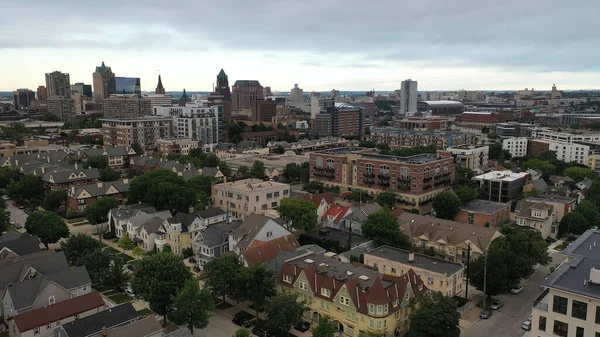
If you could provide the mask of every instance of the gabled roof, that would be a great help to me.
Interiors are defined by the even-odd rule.
[[[22,257],[16,261],[12,261],[6,264],[0,264],[0,290],[2,290],[9,284],[14,284],[19,282],[28,275],[29,269],[32,268],[43,275],[47,275],[70,268],[63,251],[54,253],[38,256],[34,254]]]
[[[146,213],[148,214],[158,212],[154,206],[147,204],[132,204],[130,205],[124,205],[119,208],[115,208],[110,210],[113,217],[120,220],[127,219],[133,216],[137,215],[138,212]]]
[[[81,296],[80,296],[42,308],[37,309],[20,314],[12,317],[18,329],[21,333],[31,330],[36,327],[44,326],[44,325],[94,309],[103,307],[105,305],[101,295],[95,291]]]
[[[195,212],[196,216],[205,219],[222,215],[226,215],[228,213],[219,207],[214,207],[216,208],[212,208],[205,210]]]
[[[140,316],[131,303],[126,303],[121,305],[109,308],[96,314],[67,323],[62,325],[62,329],[64,330],[66,337],[86,337],[101,332],[104,326],[108,330],[110,330],[121,325],[129,324],[131,320],[138,318]]]
[[[219,168],[217,167],[207,167],[205,166],[202,170],[202,175],[211,176],[211,177],[215,177],[219,171]]]
[[[61,271],[46,275],[49,279],[58,284],[67,290],[69,290],[86,285],[92,283],[86,268],[85,266],[79,266],[70,268]]]
[[[267,242],[261,241],[255,241],[244,251],[242,253],[246,262],[249,266],[261,263],[265,263],[276,258],[281,251],[291,251],[300,247],[300,245],[296,238],[293,234],[290,234]]]
[[[40,294],[42,293],[51,282],[49,279],[41,275],[36,275],[38,276],[32,279],[27,279],[23,281],[12,285],[7,288],[7,292],[10,296],[15,310],[19,311],[31,307]]]
[[[253,242],[255,237],[270,220],[279,225],[283,227],[283,221],[279,218],[275,219],[262,215],[251,213],[244,221],[241,226],[234,230],[230,235],[237,236],[245,236],[237,244],[238,247],[243,250],[249,246]]]
[[[331,217],[335,218],[334,219],[333,221],[337,223],[341,222],[345,217],[351,213],[351,212],[350,208],[346,206],[341,206],[336,204],[332,204],[334,205],[331,205],[327,212],[322,216],[322,218],[328,220],[330,216]]]
[[[331,205],[335,203],[335,201],[333,195],[329,192],[322,192],[324,193],[314,194],[309,193],[303,196],[304,200],[308,200],[312,201],[318,208],[324,198],[328,205]]]
[[[349,218],[355,221],[359,222],[363,222],[367,220],[368,216],[382,209],[382,208],[379,204],[375,203],[369,203],[371,204],[366,204],[362,206],[357,206],[351,207],[352,213],[351,213]]]
[[[519,200],[515,208],[515,212],[519,218],[520,217],[533,218],[531,214],[533,210],[538,210],[547,212],[548,211],[553,211],[554,207],[544,202],[540,202],[523,200]]]
[[[584,179],[577,183],[577,185],[582,187],[583,188],[591,188],[593,181],[589,178],[585,177]]]
[[[88,169],[56,169],[52,171],[46,173],[42,176],[42,180],[46,182],[52,182],[58,184],[71,182],[85,180],[96,180],[100,178],[100,174],[98,169],[94,168]]]
[[[119,180],[111,182],[101,182],[83,185],[75,186],[72,195],[73,197],[78,198],[81,193],[85,190],[86,192],[90,194],[90,197],[98,197],[107,195],[111,195],[107,193],[112,189],[117,191],[117,193],[126,193],[129,189],[129,179]],[[110,194],[116,194],[115,192]]]
[[[38,252],[41,251],[39,237],[25,233],[9,232],[8,233],[0,237],[0,253],[5,248],[11,251],[20,256],[21,256]],[[1,255],[0,259],[2,259]]]
[[[138,228],[144,224],[148,221],[156,217],[158,217],[162,219],[167,219],[171,217],[171,213],[167,210],[162,210],[164,211],[161,211],[149,214],[146,213],[137,215],[133,217],[129,220],[134,228]]]
[[[148,234],[157,233],[162,225],[164,221],[164,219],[160,217],[155,216],[150,219],[141,225],[141,226]]]

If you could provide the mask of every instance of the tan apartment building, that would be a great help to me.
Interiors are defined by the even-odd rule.
[[[412,252],[389,246],[382,246],[364,253],[364,264],[374,268],[381,273],[388,275],[395,276],[403,275],[412,269],[421,279],[430,290],[441,293],[449,297],[461,295],[465,289],[463,280],[464,266],[459,263],[452,262],[422,254]]]
[[[489,160],[489,146],[463,145],[459,145],[458,146],[448,147],[446,151],[450,152],[455,159],[456,165],[463,168],[476,169],[483,167],[487,167]]]
[[[475,199],[461,206],[459,210],[454,217],[454,221],[461,222],[467,224],[473,224],[484,227],[497,227],[502,221],[510,219],[510,205],[511,204],[479,199]]]
[[[477,135],[472,133],[465,133],[442,131],[425,131],[399,130],[395,128],[372,128],[370,139],[378,144],[383,143],[388,144],[393,149],[421,146],[428,146],[432,145],[444,149],[450,146],[465,145],[474,145]]]
[[[542,284],[541,294],[533,303],[531,331],[531,336],[540,337],[600,337],[600,269],[597,269],[600,264],[600,243],[600,231],[589,229],[575,241],[570,244],[563,252],[567,256],[567,260],[550,275]]]
[[[141,117],[137,118],[107,118],[101,119],[102,123],[102,131],[104,146],[109,147],[115,147],[120,146],[131,147],[132,144],[136,143],[140,144],[145,151],[152,149],[155,145],[157,140],[163,138],[170,138],[172,127],[172,118],[168,117]]]
[[[381,155],[371,149],[344,147],[313,152],[309,154],[310,162],[310,180],[318,180],[323,182],[326,187],[339,186],[342,193],[359,188],[374,196],[383,191],[393,191],[397,193],[399,203],[418,209],[423,213],[431,210],[431,202],[435,195],[450,188],[455,176],[455,167],[453,159],[450,155],[445,157],[441,154],[423,154],[405,157]]]
[[[72,121],[76,116],[75,103],[74,99],[70,97],[58,96],[50,96],[47,101],[47,108],[49,113],[59,118],[63,122]]]
[[[260,179],[246,179],[233,182],[220,183],[215,185],[215,191],[213,194],[213,206],[222,208],[231,216],[237,219],[245,219],[250,213],[264,214],[266,210],[275,209],[280,203],[281,199],[289,197],[291,193],[290,185],[282,183],[268,181],[264,181]]]
[[[430,290],[411,268],[403,275],[396,276],[381,274],[369,268],[342,262],[320,254],[309,254],[286,260],[277,278],[277,287],[280,292],[292,292],[298,295],[299,300],[304,300],[309,309],[305,314],[305,318],[317,323],[321,317],[329,316],[336,325],[341,336],[361,336],[367,333],[384,336],[403,336],[410,327],[411,299]]]
[[[172,139],[160,139],[156,141],[157,149],[159,155],[163,157],[167,156],[171,154],[176,155],[188,155],[190,150],[194,149],[199,147],[199,142],[191,139],[183,139],[176,138]]]
[[[104,117],[129,117],[127,118],[141,117],[152,113],[151,101],[148,99],[143,97],[139,98],[137,94],[112,94],[109,98],[105,98],[102,102],[102,111]]]
[[[490,227],[489,228],[466,224],[454,221],[441,219],[433,217],[405,212],[396,219],[402,230],[411,240],[415,247],[421,251],[427,251],[433,255],[451,262],[460,262],[466,265],[469,247],[471,251],[470,256],[471,260],[475,259],[486,251],[493,240],[503,235],[497,229]]]

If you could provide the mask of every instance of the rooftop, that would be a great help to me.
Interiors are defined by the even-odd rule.
[[[541,195],[528,197],[524,200],[530,201],[547,202],[554,203],[569,204],[577,202],[577,198],[557,195],[549,195],[543,194]]]
[[[473,177],[474,180],[484,180],[505,181],[514,181],[525,178],[530,174],[526,172],[515,172],[508,170],[502,171],[493,171]]]
[[[430,106],[441,106],[448,105],[463,106],[463,103],[459,102],[460,101],[441,100],[439,101],[421,101],[419,102],[427,104]]]
[[[382,246],[366,252],[365,255],[370,255],[393,261],[398,262],[419,268],[442,274],[452,275],[460,271],[464,268],[462,264],[447,261],[426,255],[415,253],[413,261],[409,261],[410,252],[408,251],[389,246]]]
[[[86,337],[99,332],[102,331],[103,327],[109,330],[116,327],[130,323],[130,321],[139,317],[139,315],[131,303],[127,303],[118,306],[112,307],[98,313],[69,323],[63,324],[62,328],[64,329],[67,337]]]
[[[510,208],[509,204],[491,201],[487,200],[475,199],[461,206],[462,211],[463,210],[481,213],[492,214],[505,208]]]
[[[423,153],[418,155],[403,157],[399,156],[395,156],[375,154],[362,154],[362,159],[369,159],[380,160],[391,161],[410,164],[422,164],[434,162],[439,160],[444,159],[437,156],[437,154],[429,154]]]
[[[221,183],[216,185],[216,188],[220,188],[230,190],[235,190],[249,192],[253,192],[256,190],[254,189],[261,190],[281,188],[287,188],[291,187],[287,184],[269,181],[264,181],[261,179],[246,179],[244,180],[240,180],[233,182]]]

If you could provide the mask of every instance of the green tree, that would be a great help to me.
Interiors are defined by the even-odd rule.
[[[3,167],[0,167],[0,188],[3,189],[7,187],[10,182],[18,180],[20,176],[20,174],[18,170],[7,166]]]
[[[265,167],[264,162],[263,162],[259,160],[255,160],[250,170],[250,176],[253,178],[265,179]]]
[[[555,174],[556,170],[556,166],[552,164],[548,161],[543,160],[534,157],[524,162],[523,162],[522,166],[526,169],[533,169],[542,173],[545,177]]]
[[[395,207],[396,203],[396,195],[397,194],[392,191],[384,191],[380,193],[376,196],[376,201],[380,206],[385,207],[392,209]]]
[[[100,176],[100,180],[104,182],[110,182],[119,180],[121,177],[120,173],[109,167],[104,168],[99,170]]]
[[[7,209],[7,205],[6,200],[2,199],[0,199],[0,233],[7,231],[10,225],[9,223],[10,221],[10,213]]]
[[[207,289],[200,289],[198,281],[195,279],[189,279],[181,291],[176,297],[174,301],[174,309],[171,315],[171,320],[178,325],[186,325],[192,334],[193,336],[194,328],[203,329],[207,327],[211,315],[210,311],[214,309],[214,306],[211,294]]]
[[[196,191],[189,187],[182,177],[171,171],[162,169],[157,169],[134,178],[130,185],[128,201],[132,203],[142,201],[151,204],[158,209],[165,209],[173,211],[189,212],[189,207],[196,203],[197,197]]]
[[[214,183],[214,177],[203,175],[199,175],[197,176],[190,178],[192,179],[187,180],[187,185],[193,189],[193,190],[205,193],[207,195],[211,195],[212,184]]]
[[[235,293],[238,280],[243,268],[238,258],[231,255],[224,255],[210,261],[204,266],[203,275],[206,287],[212,291],[213,295],[222,297],[223,302],[225,302],[225,295],[234,295]]]
[[[225,161],[221,160],[218,165],[218,167],[222,174],[226,177],[231,177],[232,175],[232,171],[228,164]]]
[[[106,286],[108,286],[114,289],[118,289],[123,287],[127,284],[130,279],[130,274],[124,269],[125,261],[121,259],[114,259],[110,265],[104,276],[102,283]]]
[[[167,315],[173,308],[174,299],[191,277],[190,272],[178,255],[160,252],[146,257],[140,261],[134,273],[131,285],[134,293],[143,300],[149,303],[150,309],[159,315],[163,316],[165,325],[167,321]]]
[[[456,310],[456,303],[453,298],[444,296],[441,292],[436,292],[432,294],[424,294],[418,297],[417,302],[417,308],[410,316],[410,330],[408,335],[411,337],[459,337],[461,332],[459,325],[460,314]]]
[[[323,182],[314,180],[309,182],[303,187],[304,190],[310,193],[316,194],[323,193],[325,189],[324,184]],[[600,195],[599,198],[600,200]]]
[[[491,132],[487,135],[488,139],[492,139],[492,140],[497,138],[497,134],[495,132]]]
[[[339,330],[336,325],[329,317],[322,317],[319,321],[318,325],[313,327],[311,330],[313,337],[335,337],[335,333]]]
[[[31,174],[23,175],[20,180],[9,183],[6,190],[9,197],[14,200],[20,203],[28,202],[31,204],[35,204],[39,205],[43,199],[43,193],[42,193],[45,189],[42,180],[40,176],[35,176]]]
[[[107,168],[108,166],[108,161],[107,157],[103,156],[94,156],[90,157],[85,161],[86,167],[101,169]]]
[[[455,183],[458,187],[459,186],[470,183],[472,178],[475,176],[475,172],[469,168],[465,168],[457,166],[456,167],[456,179]]]
[[[284,220],[285,227],[289,230],[294,229],[301,231],[310,231],[316,228],[318,218],[315,204],[310,200],[288,197],[281,200],[280,205],[276,208],[282,220]]]
[[[575,210],[575,212],[582,214],[586,219],[588,228],[592,227],[597,226],[600,221],[600,214],[598,213],[598,209],[596,205],[592,201],[586,200],[582,200]]]
[[[253,302],[257,320],[258,318],[258,312],[264,308],[271,298],[276,295],[275,282],[275,272],[264,264],[257,264],[243,269],[241,273],[239,283],[238,293],[241,298]]]
[[[436,217],[444,219],[452,220],[457,212],[459,211],[461,203],[461,199],[452,191],[444,191],[435,196],[433,200],[432,206],[436,213]]]
[[[244,327],[240,327],[242,328],[238,328],[234,334],[233,337],[252,337],[252,335],[250,331],[246,328]]]
[[[380,210],[369,215],[366,220],[362,225],[361,229],[363,234],[374,241],[377,246],[382,245],[387,245],[404,249],[410,249],[412,245],[409,238],[400,230],[400,227],[396,220],[396,217],[388,213],[387,209],[380,209]]]
[[[131,238],[130,238],[128,233],[126,231],[121,238],[118,243],[119,244],[117,245],[125,250],[131,250],[135,248],[135,244]]]
[[[310,179],[310,163],[308,162],[304,162],[301,164],[300,177],[300,181],[304,184],[308,184]]]
[[[207,155],[204,161],[204,166],[207,167],[217,167],[220,161],[219,159],[216,155],[211,153]]]
[[[475,187],[470,187],[466,185],[461,185],[456,188],[453,189],[455,193],[463,204],[478,198],[480,194],[479,188]]]
[[[111,257],[108,252],[100,249],[95,249],[85,253],[78,261],[76,265],[80,265],[85,266],[91,279],[93,284],[101,283],[106,276],[110,266]]]
[[[60,207],[65,203],[67,198],[67,194],[66,190],[57,190],[55,191],[49,191],[45,196],[42,202],[42,206],[45,210],[53,212],[57,212]]]
[[[596,175],[594,171],[586,167],[568,167],[570,168],[566,168],[563,172],[563,175],[565,175],[571,178],[575,181],[578,182],[584,179],[585,178],[593,179]]]
[[[137,155],[143,155],[144,153],[143,149],[139,143],[135,142],[131,145],[131,148],[135,151]]]
[[[60,216],[53,212],[41,211],[35,211],[28,216],[25,225],[25,229],[29,234],[38,236],[43,244],[48,248],[48,245],[54,243],[58,242],[61,238],[65,238],[69,237],[69,229]]]
[[[247,176],[249,173],[249,167],[245,165],[240,165],[237,170],[237,174],[241,176]]]
[[[358,202],[365,202],[371,197],[369,197],[367,192],[361,189],[355,188],[347,198],[348,200]]]
[[[283,336],[296,325],[302,322],[302,316],[308,309],[305,301],[298,301],[298,295],[294,293],[282,293],[271,298],[266,308],[267,315],[268,319],[266,320],[265,329],[271,335],[276,336],[278,335]]]
[[[62,250],[66,257],[68,262],[73,265],[81,265],[80,259],[89,252],[93,251],[102,247],[99,242],[90,236],[82,233],[78,233],[78,234],[70,236],[67,240],[62,241],[60,244]]]
[[[108,221],[108,214],[111,209],[116,208],[118,204],[117,200],[112,197],[102,197],[94,203],[87,206],[84,210],[84,214],[89,222],[94,225],[100,224]]]
[[[588,195],[587,200],[593,201],[596,205],[600,205],[600,178],[597,178],[593,180],[592,185],[588,191]]]
[[[299,181],[301,177],[301,166],[295,163],[288,163],[285,168],[282,174],[288,182],[295,181]]]
[[[589,224],[587,220],[583,214],[578,212],[573,211],[563,216],[560,222],[558,233],[559,237],[565,234],[574,235],[579,235],[589,228],[588,226]]]

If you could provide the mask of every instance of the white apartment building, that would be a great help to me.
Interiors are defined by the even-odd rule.
[[[221,128],[219,114],[219,106],[214,106],[210,107],[199,104],[189,104],[185,106],[152,107],[153,114],[156,115],[173,118],[173,137],[180,138],[191,139],[200,142],[204,150],[211,152],[219,141],[219,131]]]
[[[566,162],[576,162],[580,164],[587,164],[588,156],[590,152],[589,146],[576,143],[561,142],[557,141],[551,141],[534,139],[529,141],[533,148],[535,143],[538,150],[542,149],[546,147],[548,151],[552,151],[556,153],[557,159]],[[538,152],[533,153],[538,154]]]
[[[537,337],[600,337],[600,269],[596,269],[600,266],[600,232],[591,228],[565,249],[563,254],[567,255],[567,260],[563,263],[542,283],[543,291],[539,297],[533,302],[532,321],[530,335]]]
[[[288,197],[291,195],[290,185],[282,183],[268,181],[264,181],[260,179],[246,179],[233,182],[221,183],[215,185],[215,192],[213,196],[213,206],[222,208],[231,216],[237,219],[245,219],[250,213],[263,214],[268,210],[276,208],[280,203],[281,199]]]
[[[455,159],[456,165],[464,168],[475,169],[482,167],[487,165],[489,160],[489,146],[458,145],[460,146],[448,147],[447,150],[452,154]]]
[[[129,118],[105,118],[101,119],[102,123],[102,131],[104,146],[107,147],[123,147],[121,146],[131,147],[132,144],[136,143],[140,144],[145,151],[153,149],[156,145],[156,140],[163,138],[171,138],[172,118],[164,118],[153,116],[145,116],[147,117]]]
[[[528,139],[525,137],[514,137],[508,138],[503,140],[503,149],[509,151],[512,157],[523,157],[527,155],[527,151]]]
[[[554,130],[546,128],[537,128],[531,130],[531,134],[533,138],[541,140],[556,141],[571,144],[578,141],[600,142],[600,134],[598,133],[573,134],[571,133],[554,131]]]

